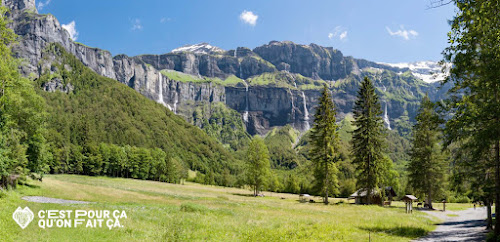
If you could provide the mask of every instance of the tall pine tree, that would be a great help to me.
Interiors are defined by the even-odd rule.
[[[378,191],[380,183],[383,179],[382,177],[384,173],[385,166],[383,150],[384,146],[383,137],[384,139],[384,130],[383,121],[381,117],[382,111],[379,99],[375,92],[375,88],[372,82],[369,78],[365,77],[358,92],[358,97],[353,108],[354,118],[353,124],[356,128],[353,133],[352,144],[353,163],[357,165],[358,178],[357,179],[357,185],[358,189],[362,189],[367,192],[367,203],[371,205],[372,201],[373,192]],[[381,195],[383,193],[379,191]]]
[[[337,175],[338,171],[336,163],[339,158],[339,146],[338,127],[336,123],[336,113],[335,106],[326,85],[323,88],[322,94],[319,101],[319,105],[316,110],[315,121],[311,134],[311,143],[312,147],[310,151],[310,155],[315,167],[314,173],[316,181],[316,188],[324,197],[324,203],[328,205],[328,199],[329,195],[334,195],[338,194],[338,182]]]
[[[441,133],[439,129],[439,117],[434,108],[434,104],[430,100],[427,94],[422,100],[416,119],[416,123],[413,129],[413,145],[410,152],[410,161],[408,165],[409,179],[410,184],[417,192],[426,194],[427,198],[427,203],[430,209],[432,209],[432,201],[433,195],[439,194],[442,190],[444,186],[445,168],[445,158],[442,152],[442,148],[439,142],[441,137]]]

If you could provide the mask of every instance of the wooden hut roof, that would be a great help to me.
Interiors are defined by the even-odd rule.
[[[410,200],[415,201],[413,200],[417,200],[419,199],[412,195],[406,195],[401,199],[404,200]]]

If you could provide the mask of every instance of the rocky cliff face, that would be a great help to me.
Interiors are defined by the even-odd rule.
[[[10,26],[21,38],[18,44],[12,48],[18,57],[26,60],[30,63],[22,67],[21,71],[25,74],[35,73],[40,75],[43,70],[39,68],[39,64],[41,53],[49,43],[55,42],[60,43],[63,47],[81,60],[85,64],[101,75],[112,78],[116,78],[113,69],[113,62],[110,52],[88,47],[74,42],[70,38],[69,33],[61,27],[61,25],[53,15],[41,15],[37,13],[34,0],[3,0],[3,4],[11,10],[9,15],[13,20]]]
[[[31,11],[35,13],[37,13],[36,4],[35,5],[35,0],[2,0],[1,2],[4,6],[13,11],[21,11],[26,10]]]
[[[401,68],[344,56],[341,52],[330,47],[322,47],[314,44],[302,45],[287,41],[282,42],[272,41],[253,50],[243,47],[227,51],[203,43],[195,46],[185,46],[171,53],[159,55],[144,55],[133,57],[122,55],[112,56],[110,52],[86,46],[72,41],[55,17],[51,15],[41,15],[37,13],[34,0],[2,0],[2,4],[11,9],[9,15],[13,20],[10,27],[21,37],[19,43],[13,48],[16,55],[29,62],[20,69],[27,77],[32,73],[38,76],[47,71],[51,71],[51,62],[41,63],[42,53],[49,43],[55,42],[60,44],[98,74],[120,81],[147,97],[165,105],[175,112],[191,120],[198,105],[221,102],[241,113],[251,134],[263,134],[275,126],[290,124],[298,129],[305,130],[311,126],[315,107],[323,84],[329,85],[341,117],[352,110],[359,82],[363,76],[369,76],[374,80],[381,98],[387,103],[387,120],[392,123],[405,115],[413,117],[416,112],[420,98],[426,91],[435,100],[440,98],[444,92],[436,90],[434,84],[422,83],[409,73],[408,68]],[[248,81],[230,85],[213,82],[195,82],[174,79],[160,74],[160,70],[173,70],[197,76],[225,79],[234,76]],[[300,83],[290,80],[284,83],[274,83],[270,80],[256,78],[267,73],[294,73],[303,79]],[[66,90],[56,82],[44,88],[48,90]]]
[[[333,80],[344,78],[353,70],[353,63],[344,58],[343,54],[341,52],[330,47],[325,48],[314,44],[308,45],[300,45],[287,41],[283,42],[273,41],[268,44],[254,49],[254,52],[281,69],[294,73],[299,73],[307,77],[310,77],[314,79]]]

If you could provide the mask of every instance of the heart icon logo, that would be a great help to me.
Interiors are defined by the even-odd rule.
[[[33,212],[27,207],[26,207],[23,209],[20,208],[22,207],[18,207],[12,216],[13,218],[22,229],[25,229],[31,222],[33,220],[34,216]]]

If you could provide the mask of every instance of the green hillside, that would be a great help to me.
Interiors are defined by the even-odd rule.
[[[221,176],[223,169],[229,169],[230,174],[235,174],[236,161],[230,153],[216,141],[201,130],[175,115],[166,108],[143,96],[132,89],[114,80],[100,76],[86,67],[78,60],[58,45],[50,45],[43,55],[42,64],[51,63],[50,70],[44,69],[44,73],[37,81],[40,87],[52,82],[60,81],[64,85],[71,85],[75,89],[67,93],[61,91],[49,92],[44,91],[40,88],[37,92],[46,99],[48,116],[48,139],[54,158],[51,167],[52,172],[59,172],[80,173],[94,175],[101,175],[106,169],[93,169],[97,172],[90,172],[88,167],[83,169],[79,167],[93,164],[99,166],[107,166],[106,162],[95,162],[95,160],[106,160],[99,147],[103,144],[114,144],[125,148],[129,146],[139,149],[132,156],[142,154],[142,158],[134,159],[142,162],[152,155],[152,148],[159,148],[186,169],[196,170],[202,173],[213,173],[210,183],[223,184]],[[120,169],[126,169],[124,177],[134,173],[134,169],[144,165],[119,164]],[[148,174],[141,174],[138,178],[148,178]],[[130,163],[131,158],[129,153],[126,160]]]

